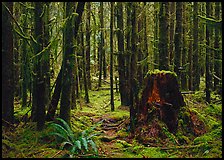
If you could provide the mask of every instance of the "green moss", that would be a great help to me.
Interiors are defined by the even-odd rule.
[[[154,69],[156,70],[151,71],[150,69],[147,74],[147,75],[160,74],[162,73],[167,74],[171,74],[175,76],[176,78],[177,76],[178,75],[174,72],[165,70]]]
[[[158,147],[146,147],[148,148],[144,148],[139,154],[139,155],[143,155],[148,158],[165,158],[169,155],[167,153],[159,149],[161,148]]]

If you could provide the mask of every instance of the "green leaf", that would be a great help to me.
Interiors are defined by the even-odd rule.
[[[51,132],[46,135],[48,136],[52,136],[53,135],[61,138],[65,140],[69,139],[66,137],[68,136],[65,136],[59,133],[53,132]]]
[[[94,152],[98,154],[97,146],[96,145],[93,141],[94,140],[88,140],[88,141],[91,145],[91,146],[94,151]]]
[[[75,143],[75,144],[81,151],[81,144],[80,140],[76,140]]]
[[[54,123],[50,123],[48,126],[53,128],[54,129],[58,132],[64,135],[64,137],[68,137],[68,133],[61,125]]]
[[[75,146],[70,142],[66,141],[62,143],[61,144],[62,150],[66,144],[73,146]]]
[[[64,126],[67,131],[68,131],[69,135],[73,135],[73,132],[67,122],[60,118],[55,118],[58,120],[63,123]]]
[[[86,151],[88,151],[88,144],[86,138],[81,138],[81,141]]]

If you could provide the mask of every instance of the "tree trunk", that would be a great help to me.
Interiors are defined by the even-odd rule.
[[[178,77],[178,81],[180,84],[180,71],[181,63],[182,47],[183,47],[182,42],[182,32],[183,28],[182,23],[182,17],[183,7],[182,9],[183,3],[181,2],[176,2],[176,22],[175,39],[175,48],[174,65],[174,70],[176,73]]]
[[[13,69],[14,71],[13,64],[13,35],[12,31],[13,29],[12,22],[10,14],[12,15],[13,13],[13,2],[2,2],[2,125],[8,126],[6,125],[9,123],[13,123],[14,119],[14,84]]]
[[[194,24],[193,29],[193,68],[192,66],[193,70],[193,90],[196,91],[194,90],[199,90],[200,77],[199,66],[198,48],[198,2],[194,2],[194,6],[193,19],[193,26]]]
[[[136,31],[136,7],[135,3],[132,3],[131,6],[131,17],[132,33],[131,37],[132,51],[131,56],[130,79],[130,85],[128,86],[131,86],[130,91],[130,129],[131,133],[134,133],[136,120],[136,116],[138,111],[137,108],[138,95],[137,84],[137,55],[136,38],[137,38]]]
[[[88,38],[86,39],[87,43],[86,50],[85,52],[84,36],[83,29],[83,25],[81,25],[81,43],[82,49],[81,53],[82,51],[83,64],[82,62],[83,68],[82,66],[83,70],[83,78],[84,82],[85,98],[85,102],[87,103],[91,102],[89,100],[88,87],[87,72],[87,54],[88,54],[87,52],[89,51],[88,46],[89,48],[88,43]]]
[[[24,38],[22,41],[21,50],[22,53],[21,54],[22,63],[21,66],[22,80],[23,78],[22,85],[22,108],[25,108],[27,103],[27,96],[28,74],[28,61],[27,46],[27,42]],[[22,20],[23,28],[23,32],[25,36],[27,33],[27,29],[26,29],[28,26],[27,19],[27,15],[28,15],[25,6],[22,10],[22,11],[27,14],[24,14]],[[25,1],[24,3],[26,3]]]
[[[210,65],[210,48],[209,50],[210,44],[210,31],[207,23],[206,26],[206,90],[205,88],[206,92],[206,100],[209,104],[211,100],[211,80]],[[206,2],[206,17],[209,18],[210,18],[211,6],[211,2]]]
[[[154,68],[159,68],[159,54],[158,49],[159,51],[158,43],[159,39],[158,35],[159,31],[159,22],[158,13],[159,7],[159,3],[154,3],[154,64],[155,62]]]
[[[169,42],[170,42],[169,49],[169,62],[170,66],[171,66],[175,65],[173,63],[175,62],[173,61],[174,55],[174,28],[175,30],[174,26],[175,22],[174,24],[175,20],[175,14],[176,2],[170,2],[170,32],[169,39],[170,37]]]
[[[35,78],[34,76],[36,82],[34,88],[35,86],[35,90],[34,90],[36,98],[36,108],[32,108],[36,111],[34,111],[35,116],[34,116],[37,122],[37,130],[42,130],[44,126],[45,118],[45,96],[46,90],[45,86],[44,75],[43,58],[43,54],[39,54],[43,49],[43,36],[44,32],[43,27],[43,20],[41,16],[41,15],[43,11],[43,4],[42,2],[39,2],[35,3],[35,18],[34,29],[35,37],[37,42],[34,46],[34,51],[36,55],[35,59],[36,63],[34,64],[36,69],[34,73],[35,75],[36,73]]]
[[[186,70],[187,60],[186,62],[187,56],[187,43],[186,39],[187,31],[186,14],[186,5],[187,4],[183,3],[183,31],[182,35],[183,34],[182,38],[184,39],[182,39],[183,43],[182,56],[182,62],[183,70],[181,76],[181,89],[183,90],[187,90],[187,76],[186,78],[187,74],[186,76],[187,70],[186,72],[187,68]]]
[[[63,68],[63,63],[62,66],[56,80],[56,83],[53,95],[51,101],[48,111],[47,115],[47,119],[50,120],[54,118],[55,112],[60,98],[62,82],[62,71],[64,67]],[[81,21],[82,14],[84,9],[85,2],[80,2],[79,1],[78,6],[76,10],[76,13],[78,13],[78,17],[75,18],[74,35],[74,39],[77,39],[77,35],[79,27],[79,25]]]
[[[117,34],[118,40],[118,64],[119,82],[119,89],[121,100],[121,105],[129,105],[126,98],[126,90],[125,71],[126,70],[125,67],[124,50],[124,42],[123,25],[123,4],[122,2],[118,2],[117,5],[117,24],[118,30]]]
[[[159,69],[162,70],[169,70],[168,61],[168,2],[160,2],[159,22]]]
[[[88,89],[92,90],[91,89],[91,83],[90,68],[90,17],[91,7],[91,3],[89,2],[87,2],[87,6],[86,21],[86,46],[87,44],[86,49],[86,72]]]
[[[99,17],[100,15],[99,19],[100,17],[100,40],[99,53],[99,57],[98,55],[99,61],[99,79],[98,88],[102,87],[101,86],[102,73],[103,65],[104,48],[104,38],[103,25],[104,27],[103,20],[103,2],[100,2],[100,12]]]
[[[221,78],[222,77],[221,74],[221,61],[220,63],[222,52],[221,54],[219,47],[220,49],[220,32],[219,28],[216,27],[215,30],[215,37],[214,46],[215,50],[214,59],[214,73],[217,77]],[[215,16],[216,20],[220,20],[220,2],[215,2]],[[216,78],[214,78],[214,90],[218,91],[218,89],[219,91],[221,87],[220,83],[220,80]]]
[[[113,83],[113,34],[114,34],[113,30],[114,14],[114,2],[111,2],[111,13],[110,18],[111,16],[110,23],[110,87],[111,101],[110,99],[111,107],[111,111],[114,111],[114,98]]]
[[[72,72],[74,64],[74,57],[73,40],[73,36],[70,36],[74,34],[73,27],[73,23],[72,19],[74,18],[69,18],[66,23],[64,31],[64,38],[63,55],[63,59],[62,81],[62,87],[60,113],[60,117],[65,120],[68,124],[70,124],[70,120],[71,104],[71,98],[72,92],[71,93],[72,86],[71,88],[72,76]],[[74,10],[74,7],[73,2],[66,2],[65,4],[65,8],[66,14],[65,18],[71,17]]]

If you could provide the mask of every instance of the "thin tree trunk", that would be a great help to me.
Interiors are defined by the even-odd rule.
[[[206,100],[209,104],[211,101],[211,80],[210,65],[210,48],[209,50],[210,42],[210,31],[207,23],[206,28]],[[206,17],[209,18],[210,18],[211,6],[211,2],[206,2]]]
[[[186,34],[187,29],[186,16],[186,5],[187,4],[183,3],[183,34],[182,32],[183,36],[182,35],[183,40],[182,38],[183,43],[182,58],[182,65],[184,70],[183,71],[181,75],[181,86],[182,90],[187,90],[187,83],[186,70],[186,66],[187,50],[186,36],[187,32]]]
[[[23,78],[22,85],[22,108],[25,108],[27,103],[27,91],[28,79],[28,75],[27,71],[28,73],[27,67],[28,69],[28,62],[27,64],[28,60],[27,47],[27,42],[24,38],[22,41],[21,50],[22,53],[21,54],[22,63],[21,66],[22,80]],[[27,33],[27,29],[26,28],[28,27],[27,22],[27,14],[24,14],[23,17],[22,21],[23,25],[23,32],[26,36]],[[27,13],[25,6],[22,10],[22,12]],[[26,3],[25,1],[24,3]]]
[[[217,77],[221,78],[222,77],[221,74],[221,65],[220,61],[221,57],[221,53],[219,49],[220,35],[220,30],[217,28],[215,28],[215,36],[214,47],[216,50],[215,49],[214,60],[214,73]],[[220,20],[220,2],[215,2],[215,16],[216,20]],[[219,80],[216,78],[214,78],[214,89],[217,90],[221,88],[220,84],[220,80]]]
[[[175,14],[176,2],[170,2],[170,32],[169,39],[170,37],[169,42],[170,42],[169,49],[169,62],[170,66],[173,66],[174,64],[173,65],[174,61],[173,62],[174,54],[174,28]]]
[[[113,84],[113,29],[114,13],[114,2],[111,2],[111,13],[110,18],[111,16],[110,23],[110,85],[111,101],[110,99],[111,105],[111,111],[114,111],[114,99]]]
[[[194,90],[199,90],[200,77],[199,68],[199,64],[198,47],[198,2],[194,2],[194,6],[193,19],[193,26],[194,24],[193,29],[193,90],[196,91]]]
[[[98,88],[100,88],[102,84],[101,85],[102,74],[103,64],[104,48],[104,41],[103,26],[103,2],[100,2],[100,15],[99,13],[100,19],[100,40],[99,53],[99,57],[98,55],[99,61],[99,79]]]
[[[91,83],[90,68],[90,17],[91,7],[91,3],[89,2],[87,2],[87,6],[86,21],[86,46],[87,44],[86,49],[86,72],[88,89],[92,90],[91,89]]]
[[[175,39],[175,48],[174,65],[174,70],[176,73],[178,77],[178,81],[180,84],[180,72],[181,62],[182,48],[183,44],[182,46],[182,28],[183,30],[182,22],[183,2],[177,2],[176,5],[176,22]]]
[[[132,34],[131,41],[132,47],[131,60],[130,83],[131,88],[130,91],[130,129],[131,133],[134,133],[136,120],[137,110],[137,97],[138,93],[137,88],[137,61],[136,38],[137,38],[136,31],[136,8],[135,3],[132,3],[131,5],[132,11],[131,15],[132,29]]]

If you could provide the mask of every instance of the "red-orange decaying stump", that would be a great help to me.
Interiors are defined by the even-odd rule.
[[[159,120],[160,120],[166,124],[169,131],[173,133],[175,133],[177,129],[178,123],[178,115],[180,107],[185,106],[185,103],[183,98],[179,90],[179,88],[176,75],[172,72],[166,71],[155,71],[157,72],[150,73],[144,80],[144,86],[141,99],[139,106],[139,111],[137,123],[139,124],[146,123],[150,121],[154,121],[155,117]],[[150,130],[153,130],[153,126],[156,124],[152,124]],[[153,133],[149,133],[147,134],[151,134]]]

